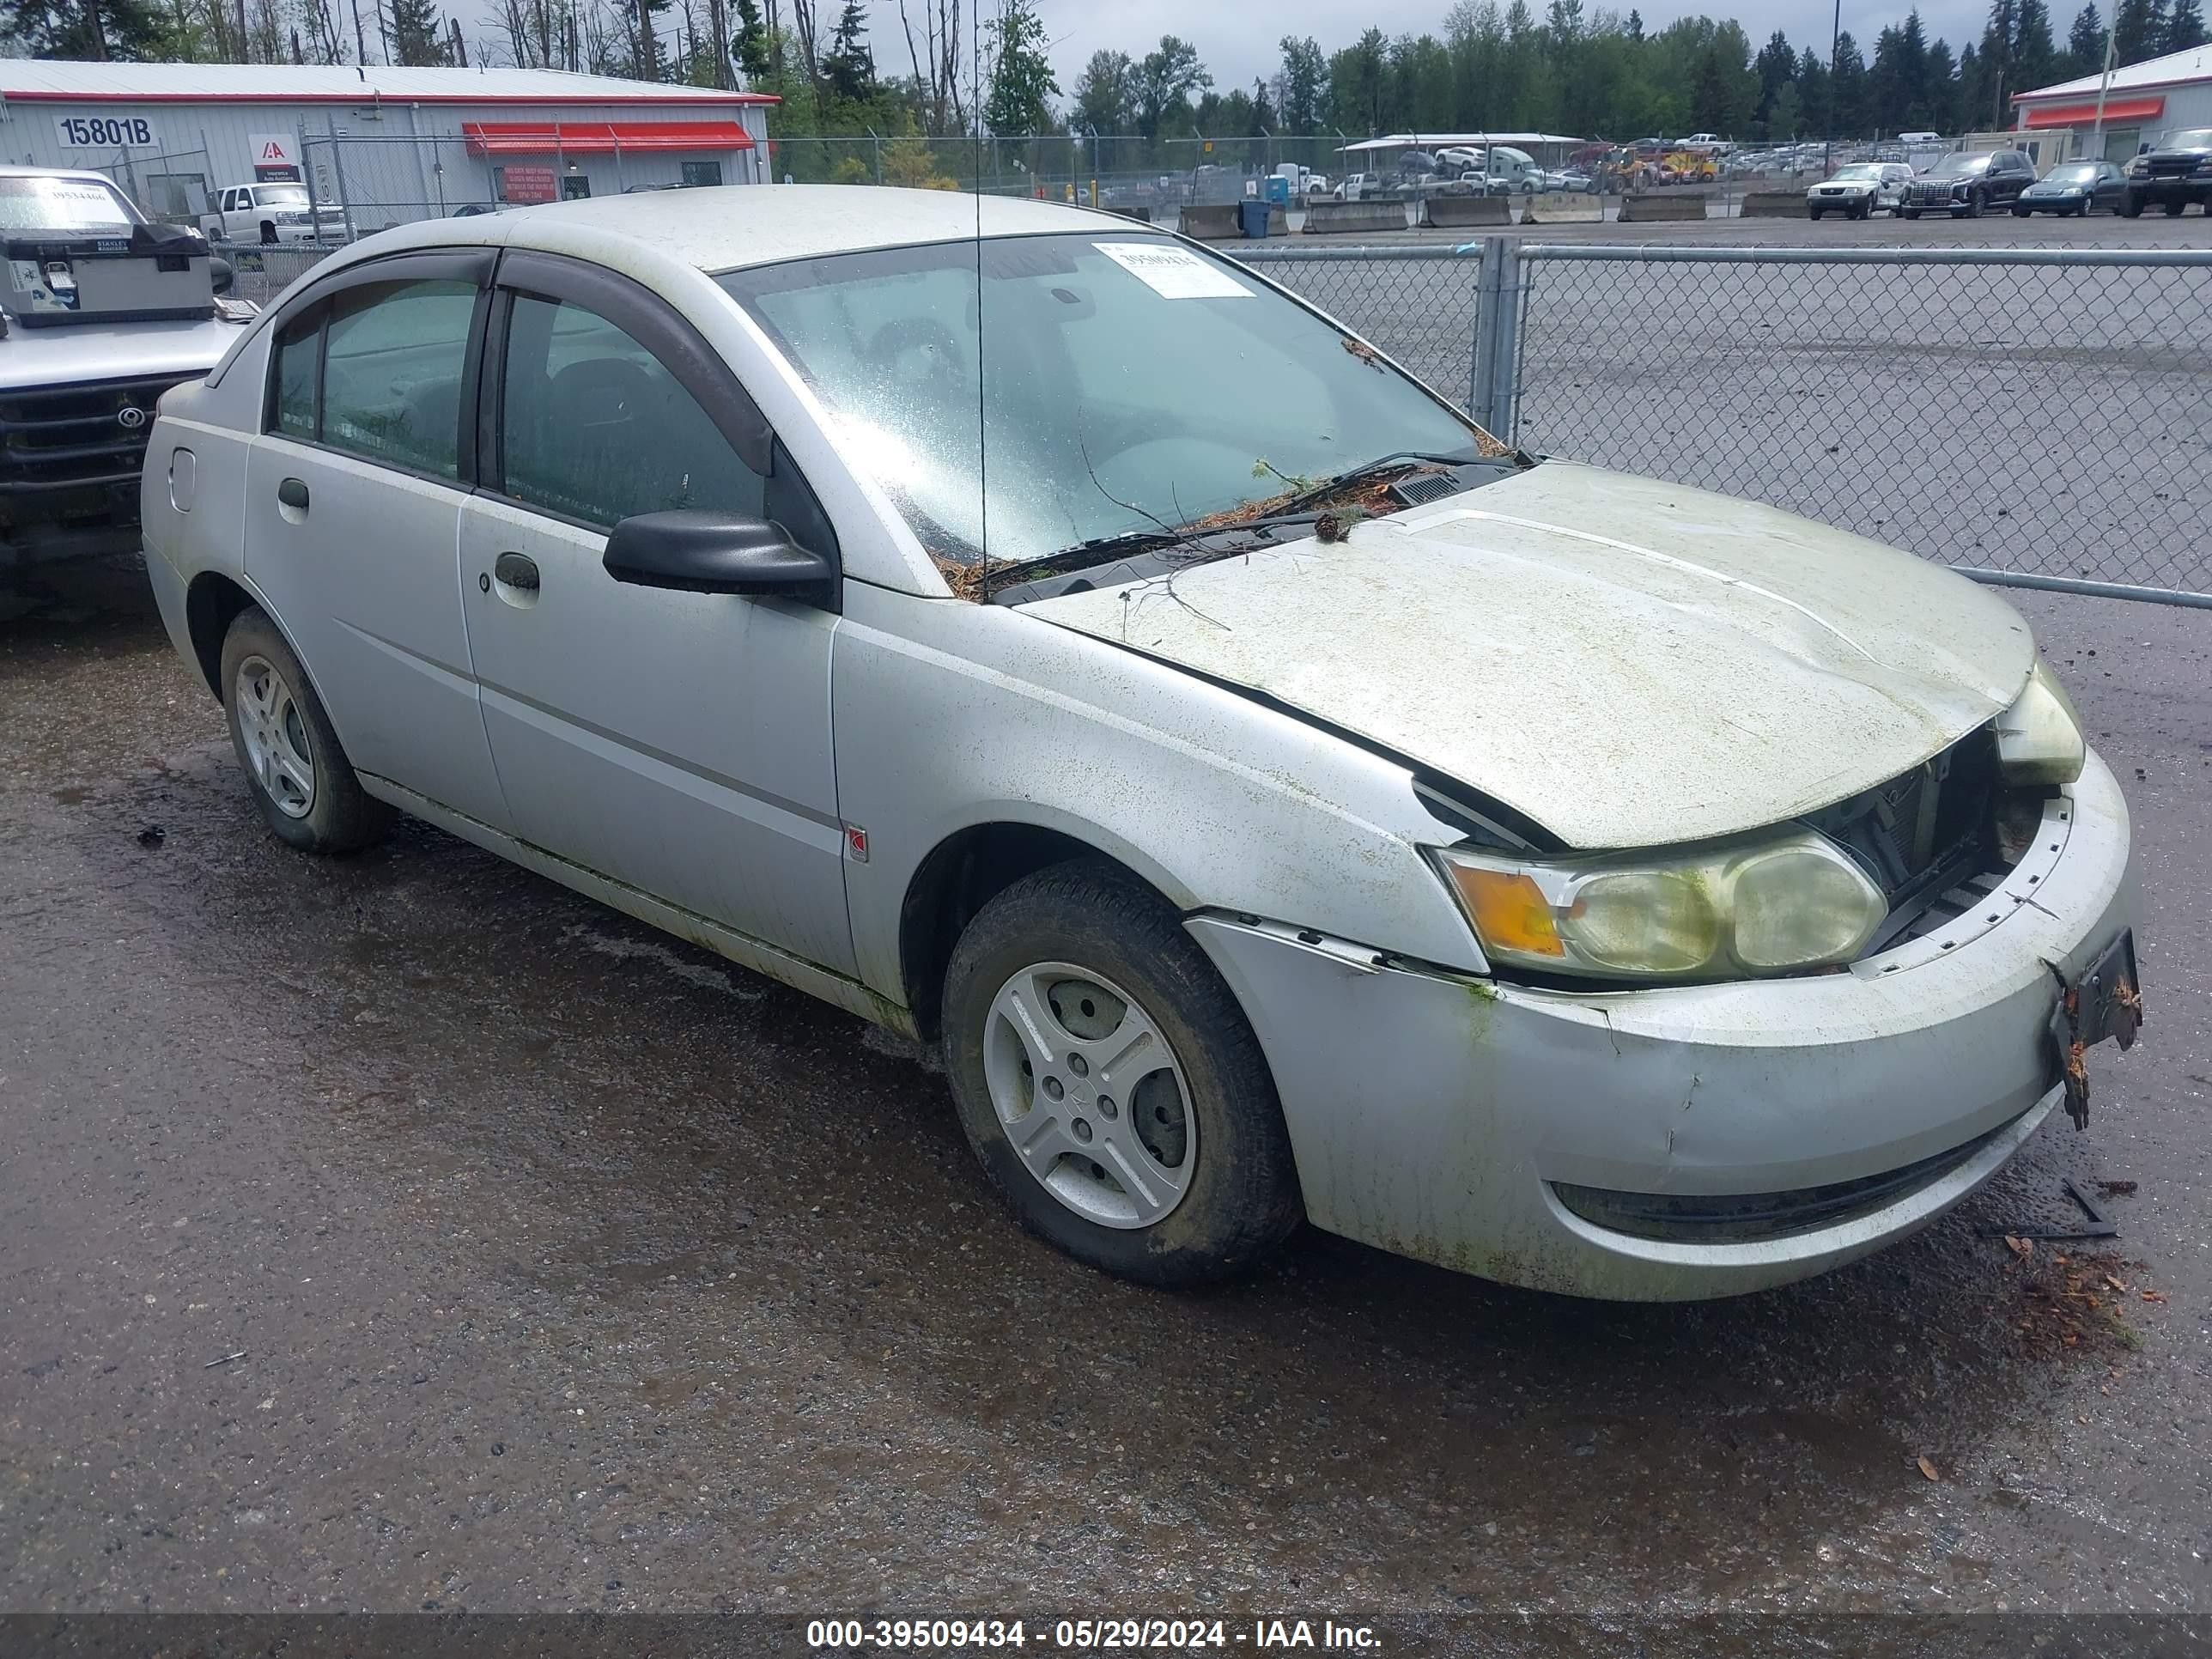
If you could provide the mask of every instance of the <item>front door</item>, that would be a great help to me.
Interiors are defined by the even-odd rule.
[[[462,422],[475,325],[490,256],[428,255],[363,266],[357,279],[281,324],[265,425],[247,460],[246,570],[295,647],[353,765],[496,827],[506,818],[473,687],[456,566],[465,476]]]
[[[726,431],[728,371],[672,309],[628,280],[574,262],[508,255],[484,374],[483,488],[463,511],[460,568],[471,646],[495,764],[520,836],[538,847],[842,975],[853,972],[831,741],[830,662],[836,617],[797,602],[674,592],[615,582],[602,564],[608,529],[632,514],[685,507],[768,517],[770,474],[789,461],[763,438],[749,464]]]

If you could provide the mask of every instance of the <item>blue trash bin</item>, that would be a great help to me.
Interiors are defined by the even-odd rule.
[[[1248,197],[1239,202],[1240,227],[1243,238],[1249,240],[1263,240],[1267,237],[1271,204],[1263,199]]]

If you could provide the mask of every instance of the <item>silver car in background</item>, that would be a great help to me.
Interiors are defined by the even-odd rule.
[[[1867,219],[1883,210],[1902,216],[1906,193],[1914,173],[1906,164],[1866,161],[1844,165],[1826,179],[1811,186],[1807,192],[1808,217],[1817,222],[1827,212],[1838,212],[1854,219]]]
[[[2086,1116],[2088,1046],[2135,1031],[2128,813],[2020,617],[1993,593],[1917,559],[1765,507],[1509,451],[1362,341],[1242,266],[1144,226],[1063,207],[902,191],[750,187],[611,198],[405,227],[336,255],[294,287],[209,379],[164,398],[143,483],[149,574],[174,645],[222,702],[262,817],[302,850],[363,848],[401,811],[893,1030],[941,1042],[956,1107],[982,1164],[1024,1223],[1085,1261],[1152,1283],[1188,1283],[1254,1261],[1300,1220],[1420,1259],[1518,1284],[1607,1297],[1691,1298],[1776,1285],[1863,1255],[1936,1217],[1999,1167],[2063,1102]]]

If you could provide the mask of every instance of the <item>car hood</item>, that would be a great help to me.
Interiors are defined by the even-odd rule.
[[[1486,793],[1579,848],[1654,846],[1723,835],[1782,821],[1887,781],[1942,750],[2014,701],[2033,663],[2033,641],[2018,614],[1988,591],[1913,556],[1780,511],[1670,483],[1553,462],[1427,507],[1357,525],[1341,544],[1302,541],[1188,569],[1174,577],[1059,596],[1024,606],[1025,612],[1265,696]]]
[[[31,327],[10,318],[6,337],[0,340],[0,391],[120,380],[149,380],[167,375],[191,377],[207,374],[246,326],[218,319],[103,324],[99,322],[66,323]]]

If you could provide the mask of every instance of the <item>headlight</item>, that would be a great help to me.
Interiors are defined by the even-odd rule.
[[[1888,913],[1885,895],[1847,854],[1814,831],[1800,830],[1675,853],[1592,855],[1579,859],[1529,861],[1462,848],[1430,848],[1491,961],[1562,974],[1626,980],[1695,981],[1766,975],[1849,961],[1869,942]]]
[[[2130,161],[2125,167],[2125,175],[2130,178],[2141,178],[2148,175],[2148,161],[2143,158],[2138,157]]]
[[[2087,755],[2077,713],[2048,664],[2039,657],[2021,696],[1995,722],[2000,769],[2008,781],[2022,784],[2068,784],[2080,778]]]

